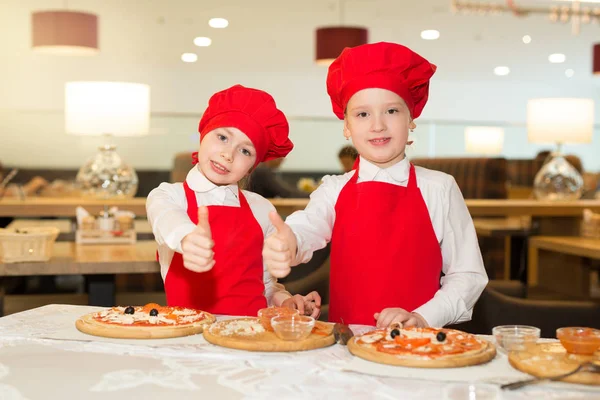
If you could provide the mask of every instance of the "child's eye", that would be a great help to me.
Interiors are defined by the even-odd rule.
[[[391,108],[393,109],[389,109],[388,112],[390,114],[394,114],[399,112],[399,110],[395,108]]]
[[[227,137],[221,134],[218,134],[218,139],[221,141],[225,142],[227,139]]]
[[[364,118],[368,116],[367,112],[359,112],[358,114],[357,112],[357,117],[362,118]]]
[[[242,154],[249,157],[253,155],[252,154],[249,150],[245,149],[242,149],[240,150]]]

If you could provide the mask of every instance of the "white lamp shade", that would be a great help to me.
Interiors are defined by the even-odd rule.
[[[589,143],[592,141],[594,121],[594,101],[591,99],[569,98],[547,98],[545,99],[533,99],[529,100],[527,108],[527,123],[528,139],[530,143],[554,144],[559,143]]]
[[[65,124],[67,133],[82,135],[96,135],[109,134],[117,136],[136,136],[148,134],[149,128],[150,104],[150,88],[147,84],[116,82],[68,82],[65,87]]]
[[[476,126],[472,127],[467,127],[465,130],[465,142],[466,152],[475,154],[496,155],[501,154],[503,148],[504,136],[504,129],[497,127]]]

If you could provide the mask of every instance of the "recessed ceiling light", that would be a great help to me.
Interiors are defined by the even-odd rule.
[[[566,57],[564,54],[558,53],[554,53],[556,54],[551,54],[548,58],[550,63],[562,63],[566,61]]]
[[[523,43],[527,44],[531,43],[532,39],[530,35],[524,35],[522,39]]]
[[[436,30],[425,30],[421,32],[421,38],[425,40],[435,40],[439,38],[440,36],[440,32]]]
[[[570,78],[574,76],[575,72],[573,69],[567,69],[565,72],[565,76],[568,78]]]
[[[209,26],[213,28],[225,28],[227,27],[229,23],[228,20],[227,20],[223,18],[211,18],[209,21]]]
[[[510,72],[510,71],[509,67],[505,66],[499,66],[494,68],[494,73],[499,76],[505,76],[509,74]]]
[[[196,46],[201,47],[206,47],[211,45],[212,41],[210,38],[206,37],[196,37],[193,42]]]
[[[183,62],[192,63],[197,61],[198,57],[196,54],[192,53],[183,53],[181,57],[181,59]]]

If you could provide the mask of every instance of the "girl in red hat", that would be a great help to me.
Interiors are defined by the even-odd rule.
[[[168,304],[199,309],[218,314],[239,315],[257,315],[258,310],[270,305],[298,308],[300,312],[318,317],[321,299],[315,291],[305,296],[291,296],[265,269],[262,257],[263,239],[275,230],[269,219],[269,213],[276,211],[269,201],[257,194],[239,189],[238,182],[261,162],[286,156],[294,147],[288,136],[289,132],[288,122],[268,93],[237,85],[213,95],[199,125],[201,143],[198,153],[194,154],[194,165],[183,183],[163,183],[149,194],[147,201],[147,214],[158,244],[158,254]]]
[[[413,120],[419,117],[428,99],[429,82],[436,69],[434,65],[404,46],[391,43],[376,43],[345,49],[328,69],[327,88],[336,117],[344,120],[344,136],[352,141],[360,155],[353,170],[341,176],[324,177],[322,185],[312,194],[307,208],[288,217],[285,224],[275,215],[277,232],[265,241],[263,256],[269,271],[276,277],[286,277],[291,266],[308,261],[314,251],[331,242],[330,300],[329,321],[385,326],[399,322],[407,326],[430,326],[437,327],[469,320],[475,303],[488,282],[472,220],[460,191],[453,177],[444,173],[413,166],[405,156],[409,130],[415,127]]]

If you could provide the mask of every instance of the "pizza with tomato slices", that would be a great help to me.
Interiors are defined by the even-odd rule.
[[[495,345],[474,335],[453,329],[421,328],[412,327],[404,328],[398,325],[393,325],[385,329],[377,329],[355,337],[347,344],[351,353],[361,358],[371,361],[386,364],[411,367],[434,368],[442,368],[459,367],[484,363],[493,359],[496,353]]]
[[[154,303],[150,303],[143,306],[115,307],[85,315],[76,321],[76,328],[84,333],[97,336],[116,338],[149,339],[181,337],[201,333],[206,326],[214,322],[215,318],[212,314],[202,311],[188,308],[161,306]]]

